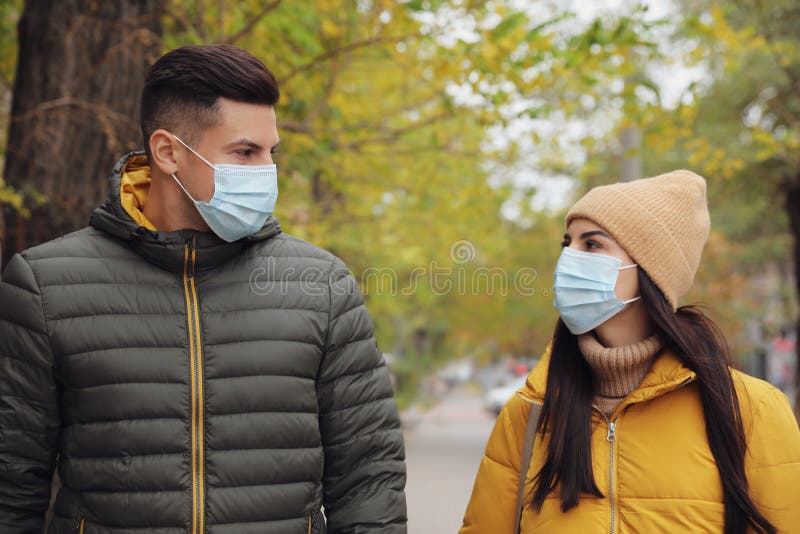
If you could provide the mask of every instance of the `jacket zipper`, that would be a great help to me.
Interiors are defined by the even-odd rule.
[[[608,426],[607,434],[606,438],[609,444],[609,491],[608,495],[609,499],[611,516],[609,530],[610,534],[614,534],[616,530],[616,509],[614,491],[614,450],[616,439],[616,428],[619,417],[616,420],[612,421],[601,411],[597,407],[593,407],[603,418],[606,422]]]
[[[616,430],[617,422],[622,414],[615,420],[611,421],[604,413],[597,408],[593,407],[605,420],[608,426],[607,436],[606,438],[609,443],[609,498],[611,514],[609,534],[614,534],[616,530],[616,509],[614,493],[614,450],[616,439]],[[679,389],[689,384],[694,381],[694,377],[689,377],[677,386],[675,390]]]
[[[192,402],[192,491],[193,495],[192,520],[192,534],[204,534],[204,497],[203,394],[202,365],[202,351],[200,333],[197,292],[195,282],[195,266],[196,260],[195,237],[186,243],[183,282],[187,308],[187,316],[189,332],[191,386]]]
[[[313,511],[309,514],[308,523],[308,534],[312,534],[313,516]]]
[[[610,529],[610,534],[614,534],[616,525],[616,511],[613,485],[614,469],[614,449],[616,437],[616,421],[609,421],[608,426],[607,440],[609,443],[609,454],[610,458],[609,467],[609,493],[611,514]]]
[[[79,534],[84,534],[85,524],[85,518],[82,514],[79,518],[75,523],[74,528],[74,532],[76,532]]]

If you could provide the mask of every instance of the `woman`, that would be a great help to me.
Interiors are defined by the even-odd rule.
[[[487,445],[460,534],[510,534],[515,532],[522,452],[529,414],[540,411],[533,448],[522,490],[520,532],[584,533],[800,532],[800,431],[785,396],[771,385],[732,369],[729,348],[715,324],[696,307],[676,305],[692,284],[709,231],[705,180],[690,171],[677,171],[652,178],[593,188],[567,214],[563,251],[554,275],[555,304],[560,314],[552,342],[522,389],[503,408]]]

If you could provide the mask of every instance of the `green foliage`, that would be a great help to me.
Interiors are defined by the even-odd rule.
[[[649,61],[667,61],[655,38],[668,21],[653,21],[642,7],[620,16],[604,16],[581,29],[574,14],[556,8],[536,16],[513,1],[431,0],[420,1],[246,0],[234,3],[170,0],[164,20],[163,51],[191,43],[231,42],[255,53],[274,71],[283,92],[277,111],[282,147],[278,159],[282,192],[276,214],[287,231],[330,249],[344,259],[362,282],[382,349],[398,355],[398,378],[411,390],[419,380],[418,369],[429,370],[452,356],[473,355],[486,361],[504,352],[536,356],[549,340],[556,317],[549,291],[563,225],[561,214],[539,213],[529,207],[537,191],[506,177],[523,163],[531,146],[514,133],[516,121],[541,120],[557,122],[604,119],[604,129],[588,129],[581,143],[590,157],[582,168],[558,146],[560,133],[527,132],[543,154],[536,171],[580,175],[586,187],[615,180],[614,125],[639,124],[645,133],[646,171],[653,172],[689,165],[709,176],[717,246],[697,293],[731,306],[722,321],[732,329],[755,307],[725,283],[741,284],[741,265],[755,271],[767,260],[786,260],[785,218],[772,216],[780,176],[798,154],[796,129],[788,126],[800,113],[796,94],[786,88],[786,68],[796,68],[798,45],[788,23],[773,39],[766,39],[741,6],[723,11],[695,3],[686,8],[679,37],[698,41],[686,61],[708,63],[716,83],[697,88],[694,100],[675,109],[662,108],[659,87],[642,73]],[[23,1],[0,3],[0,76],[10,92],[16,58],[15,23]],[[772,120],[743,129],[740,117],[759,97]],[[465,290],[441,291],[430,276],[436,268],[450,269],[450,282],[457,286],[459,275],[470,279]],[[22,198],[0,183],[0,202],[24,209]],[[487,277],[498,269],[505,273],[505,292],[487,287]],[[520,220],[505,220],[501,209],[512,201],[521,208]],[[535,273],[522,291],[513,285],[521,273]],[[453,253],[458,243],[469,248],[467,262]],[[656,104],[643,101],[640,94],[655,95]],[[778,104],[792,105],[785,118]],[[506,143],[491,143],[500,135]]]
[[[658,97],[655,103],[631,98],[617,126],[636,125],[644,135],[642,153],[645,175],[652,175],[678,168],[690,168],[707,177],[713,231],[693,292],[687,300],[704,301],[715,311],[739,356],[749,351],[744,325],[755,320],[773,331],[790,325],[797,313],[796,297],[791,290],[791,235],[787,220],[784,190],[800,177],[800,101],[797,90],[800,73],[800,14],[794,1],[763,2],[746,0],[722,4],[703,0],[685,0],[670,25],[668,50],[650,58],[667,64],[673,62],[704,69],[707,77],[691,85],[676,106],[666,106]],[[590,140],[586,145],[591,157],[582,172],[589,186],[602,183],[617,172],[617,128],[607,138]],[[777,289],[765,289],[765,272],[782,277]]]
[[[20,17],[23,5],[22,0],[9,1],[0,2],[0,102],[10,103],[17,55],[16,24]],[[22,196],[5,182],[0,175],[0,215],[4,206],[10,206],[18,210],[22,208]],[[4,165],[7,140],[8,124],[8,112],[4,109],[0,114],[0,169]]]
[[[560,11],[547,20],[535,20],[507,2],[394,2],[383,0],[345,3],[328,0],[280,2],[244,34],[240,33],[263,2],[243,2],[222,14],[215,5],[199,18],[194,3],[173,2],[166,25],[166,48],[190,42],[224,41],[238,35],[236,43],[261,57],[281,82],[282,98],[278,111],[283,153],[278,157],[283,191],[277,213],[286,230],[330,249],[345,259],[357,275],[391,269],[395,291],[381,290],[375,277],[361,277],[383,349],[401,354],[456,355],[465,353],[493,357],[501,351],[539,353],[549,339],[555,317],[548,282],[558,253],[561,223],[547,215],[535,216],[536,224],[528,229],[502,219],[499,212],[513,190],[500,184],[489,186],[490,165],[512,165],[516,159],[516,139],[503,151],[486,150],[488,128],[506,125],[517,116],[546,117],[556,112],[573,112],[576,97],[591,92],[603,98],[602,82],[618,74],[613,56],[634,54],[633,49],[647,46],[636,33],[644,25],[637,13],[618,22],[599,21],[583,35],[567,39],[562,34],[572,15]],[[454,284],[459,274],[471,279],[466,291],[438,291],[430,277],[434,267],[451,268]],[[473,278],[484,283],[492,269],[505,271],[505,292],[472,287]],[[521,269],[535,269],[534,295],[523,295],[512,286]],[[450,249],[461,240],[468,241],[476,257],[463,265],[453,260]],[[532,96],[539,102],[509,115],[509,103]],[[454,28],[471,25],[459,21],[475,21],[474,31],[453,38]],[[598,52],[590,45],[600,42],[604,48]],[[420,332],[427,341],[420,346]],[[495,347],[486,354],[482,347]]]

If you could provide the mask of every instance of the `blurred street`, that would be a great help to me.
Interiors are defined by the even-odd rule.
[[[410,534],[455,534],[460,526],[483,451],[495,418],[482,408],[480,394],[466,386],[459,386],[445,395],[439,404],[429,411],[416,417],[411,416],[405,435],[407,456],[408,482],[406,490],[408,506]]]

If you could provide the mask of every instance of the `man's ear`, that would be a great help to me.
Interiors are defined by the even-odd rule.
[[[149,146],[151,157],[151,166],[155,166],[163,173],[168,176],[177,171],[177,164],[173,150],[175,143],[172,135],[164,129],[158,129],[151,134],[149,141]]]

